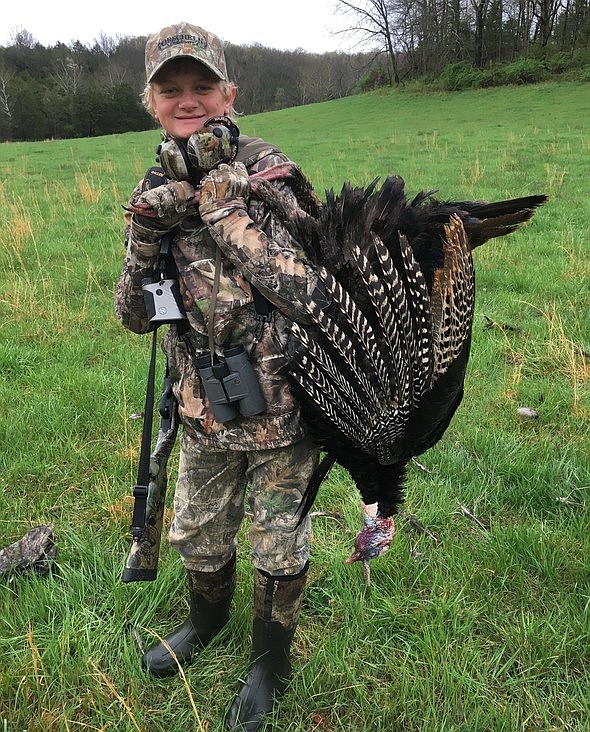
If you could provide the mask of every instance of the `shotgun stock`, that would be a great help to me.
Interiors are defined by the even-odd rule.
[[[145,486],[137,486],[134,492],[135,502],[131,529],[133,540],[127,559],[122,579],[126,583],[137,581],[151,581],[156,580],[163,523],[164,510],[167,487],[167,463],[174,445],[179,425],[178,406],[174,396],[170,377],[166,374],[163,381],[163,389],[159,407],[160,417],[158,435],[154,449],[150,456],[149,467],[149,476],[146,493]],[[141,487],[139,498],[136,490]]]

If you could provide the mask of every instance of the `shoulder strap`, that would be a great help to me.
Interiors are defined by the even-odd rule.
[[[134,504],[131,525],[131,532],[134,540],[139,540],[144,532],[150,476],[150,458],[154,403],[155,375],[157,344],[157,326],[153,330],[151,354],[148,374],[144,412],[143,428],[137,481],[133,489]]]
[[[236,160],[243,163],[247,167],[253,164],[267,155],[273,153],[282,153],[277,147],[267,142],[260,138],[255,138],[244,135],[240,135]]]

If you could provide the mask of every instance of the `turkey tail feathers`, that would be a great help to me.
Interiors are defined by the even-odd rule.
[[[545,195],[536,195],[492,203],[478,202],[455,204],[459,208],[464,208],[469,215],[464,218],[463,222],[472,249],[482,245],[490,239],[510,234],[519,229],[522,225],[533,217],[537,208],[545,203],[549,197]]]
[[[516,214],[522,212],[528,212],[528,218],[531,218],[537,208],[547,202],[549,197],[545,194],[514,198],[491,203],[483,201],[469,202],[464,202],[453,204],[459,209],[463,209],[473,214],[482,219]]]
[[[414,256],[413,251],[405,235],[400,235],[399,240],[402,259],[404,263],[408,294],[408,299],[412,306],[412,321],[413,349],[411,362],[412,366],[413,404],[417,405],[424,392],[428,388],[432,369],[432,326],[430,312],[430,297],[424,276]]]

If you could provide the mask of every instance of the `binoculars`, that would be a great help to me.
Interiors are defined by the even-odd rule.
[[[251,416],[265,412],[266,404],[262,390],[246,353],[242,345],[235,345],[224,348],[222,359],[212,358],[210,353],[206,352],[197,357],[196,363],[205,391],[216,421],[222,423],[230,421],[240,416]]]

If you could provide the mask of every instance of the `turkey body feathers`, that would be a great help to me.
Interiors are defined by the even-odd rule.
[[[306,324],[292,323],[286,355],[288,360],[287,372],[299,402],[307,431],[327,454],[315,478],[311,481],[301,507],[303,516],[309,509],[330,466],[336,461],[348,470],[366,504],[378,503],[379,516],[392,516],[401,504],[407,462],[439,442],[461,401],[469,356],[475,299],[475,280],[471,250],[494,237],[510,234],[531,218],[537,208],[548,200],[543,194],[496,202],[440,202],[430,193],[421,193],[408,203],[402,177],[390,176],[377,188],[377,179],[364,189],[344,184],[339,196],[328,190],[324,204],[303,206],[306,212],[290,219],[291,232],[318,268],[318,292],[304,301]],[[303,175],[293,170],[298,193],[305,190]]]

